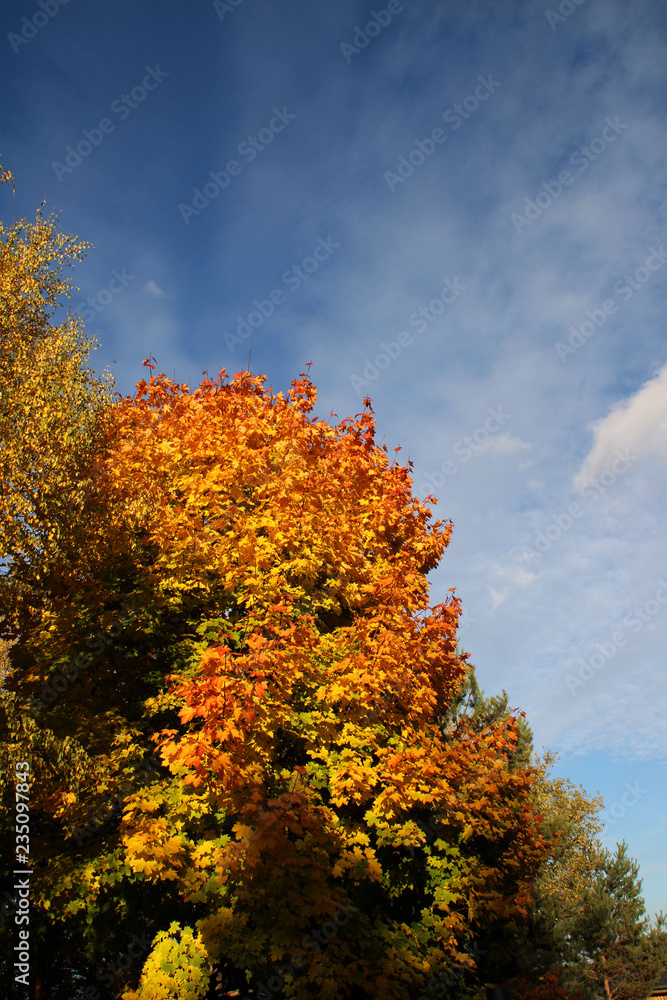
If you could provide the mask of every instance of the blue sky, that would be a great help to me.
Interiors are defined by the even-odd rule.
[[[203,372],[244,368],[252,338],[252,368],[282,390],[311,360],[320,416],[356,414],[366,393],[372,397],[380,438],[414,464],[415,491],[438,496],[437,515],[455,521],[454,541],[431,581],[434,603],[454,585],[463,604],[462,638],[488,694],[504,688],[533,726],[536,745],[560,752],[557,772],[605,796],[605,844],[625,838],[641,865],[648,911],[667,910],[667,697],[663,680],[667,631],[667,554],[664,495],[667,484],[667,341],[663,306],[667,284],[667,186],[665,113],[667,7],[645,0],[439,2],[332,3],[256,0],[193,2],[16,2],[2,13],[3,162],[15,173],[17,197],[3,193],[3,215],[32,215],[41,201],[61,212],[62,228],[96,244],[76,273],[78,306],[101,341],[93,363],[113,369],[120,392],[131,393],[150,352],[161,370],[195,384]]]

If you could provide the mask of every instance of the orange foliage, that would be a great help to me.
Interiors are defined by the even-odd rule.
[[[455,644],[459,605],[452,591],[444,604],[429,608],[426,573],[437,565],[450,539],[451,523],[431,522],[430,509],[411,494],[410,467],[397,466],[375,442],[372,410],[334,426],[310,416],[317,394],[305,375],[285,395],[265,390],[263,378],[240,372],[229,382],[223,372],[192,393],[161,375],[139,384],[136,397],[119,402],[106,466],[110,495],[149,557],[140,561],[140,586],[160,595],[164,607],[176,612],[195,596],[199,613],[189,666],[169,676],[170,689],[146,704],[152,713],[176,708],[179,724],[156,735],[172,777],[127,801],[122,829],[126,865],[143,878],[168,881],[185,900],[198,900],[208,912],[196,925],[211,964],[230,963],[255,975],[271,962],[304,952],[303,935],[312,920],[326,921],[341,905],[354,905],[361,915],[285,991],[285,996],[308,996],[315,986],[333,998],[345,983],[363,985],[369,997],[403,997],[407,981],[417,988],[438,969],[469,960],[463,949],[480,920],[518,917],[527,911],[532,877],[546,849],[527,799],[532,775],[511,765],[518,730],[513,719],[478,734],[464,721],[445,733],[441,719],[468,670]],[[428,814],[439,816],[441,836],[412,859],[425,838],[414,819]],[[152,997],[146,977],[136,996]]]

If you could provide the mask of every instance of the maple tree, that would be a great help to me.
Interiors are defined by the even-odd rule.
[[[36,938],[33,996],[94,998],[99,989],[126,1000],[215,997],[237,988],[243,996],[390,998],[424,995],[477,996],[481,981],[476,959],[499,925],[522,926],[531,916],[536,882],[556,850],[543,810],[527,727],[504,698],[484,700],[456,637],[460,606],[453,592],[438,606],[429,607],[427,575],[443,557],[453,526],[433,521],[429,504],[412,496],[410,470],[375,444],[372,408],[334,425],[313,416],[317,392],[305,373],[283,395],[247,371],[204,380],[195,392],[160,375],[139,382],[135,395],[112,402],[110,379],[88,369],[89,340],[75,317],[54,319],[71,287],[62,270],[86,249],[40,215],[1,230],[0,273],[3,295],[0,361],[2,490],[0,629],[4,687],[0,695],[1,762],[5,806],[14,792],[6,778],[18,758],[31,761],[32,929]],[[11,858],[13,830],[8,809],[0,820],[3,858]]]
[[[203,619],[193,662],[151,706],[156,711],[177,704],[181,727],[165,731],[161,750],[191,807],[214,809],[236,821],[213,843],[183,836],[177,815],[151,816],[145,797],[126,805],[122,829],[129,866],[150,878],[181,883],[184,893],[207,898],[212,912],[198,924],[200,945],[213,960],[254,971],[299,951],[309,915],[326,921],[339,907],[352,904],[360,913],[349,929],[287,988],[285,995],[307,996],[314,986],[333,997],[349,986],[365,996],[400,996],[437,967],[464,960],[473,922],[492,912],[505,915],[526,909],[532,870],[545,847],[527,803],[531,774],[507,766],[518,735],[514,718],[478,733],[462,721],[446,735],[441,725],[450,699],[467,674],[455,644],[458,601],[429,609],[426,573],[436,565],[450,538],[451,525],[428,525],[431,512],[411,495],[408,469],[389,462],[385,449],[374,447],[371,409],[335,427],[308,418],[316,393],[306,376],[295,382],[287,398],[265,392],[262,379],[240,372],[229,384],[222,375],[191,395],[162,377],[149,380],[119,416],[118,457],[111,461],[111,474],[134,504],[154,551],[148,573],[173,605],[186,593],[217,591],[214,619]],[[439,839],[407,864],[406,849],[421,844],[415,817],[431,812],[447,817]],[[254,963],[248,960],[248,926],[259,945]],[[149,978],[136,996],[152,996]],[[281,898],[289,904],[275,925]]]
[[[121,941],[139,910],[155,941],[139,982],[125,997],[203,996],[218,975],[220,985],[254,988],[282,962],[285,996],[403,996],[452,963],[473,966],[468,951],[477,921],[527,912],[533,872],[547,849],[529,802],[531,770],[509,766],[519,734],[514,717],[478,732],[463,719],[445,727],[447,708],[468,672],[455,640],[459,607],[453,592],[444,604],[430,609],[426,577],[450,541],[451,525],[431,522],[430,509],[411,495],[409,472],[374,444],[372,411],[334,426],[310,416],[316,391],[305,375],[286,394],[268,392],[261,377],[240,372],[229,381],[224,373],[192,392],[160,375],[138,385],[137,394],[114,405],[103,456],[93,463],[94,495],[103,497],[115,546],[114,558],[76,566],[75,616],[71,591],[50,595],[48,635],[33,629],[29,645],[37,665],[24,671],[13,687],[35,692],[53,672],[53,652],[74,645],[130,596],[138,609],[105,658],[51,706],[34,708],[32,747],[51,737],[77,761],[76,780],[62,771],[38,806],[67,839],[48,876],[33,883],[41,906],[85,940],[90,961],[103,952],[103,940]],[[86,806],[120,790],[122,806],[102,836],[75,840]],[[162,765],[154,779],[136,788],[132,779],[153,735],[159,742]],[[442,821],[438,839],[428,845],[417,821],[436,812]],[[335,946],[311,948],[313,925],[336,930]],[[81,542],[84,553],[94,550],[94,536]]]
[[[602,959],[617,964],[639,956],[651,970],[662,953],[661,929],[637,931],[627,948],[618,929],[635,904],[608,906],[613,865],[591,849],[599,804],[566,783],[547,778],[549,759],[533,762],[531,730],[503,696],[485,700],[456,638],[460,606],[452,590],[443,604],[429,607],[427,575],[444,555],[453,526],[432,520],[429,503],[413,497],[410,470],[375,444],[372,408],[334,425],[312,416],[317,392],[305,373],[283,395],[247,371],[204,380],[196,391],[152,374],[132,396],[113,402],[111,380],[87,367],[92,341],[74,316],[54,318],[72,287],[62,271],[87,249],[40,215],[0,229],[0,462],[0,666],[0,758],[3,804],[11,807],[13,787],[7,780],[17,758],[31,761],[32,933],[35,939],[32,997],[97,1000],[104,994],[131,1000],[239,996],[394,998],[443,995],[480,1000],[484,984],[510,981],[521,998],[575,997]],[[10,808],[0,816],[0,841],[8,868],[14,847]],[[0,939],[11,954],[11,900],[0,917]],[[592,923],[570,922],[585,898]],[[513,968],[497,960],[512,942]],[[518,961],[535,981],[516,978]]]
[[[455,639],[460,606],[452,590],[443,604],[429,607],[427,575],[443,557],[453,526],[432,520],[429,504],[412,496],[410,471],[375,444],[372,408],[334,425],[313,416],[316,390],[304,373],[285,395],[267,390],[264,379],[246,372],[204,380],[195,392],[160,375],[141,381],[134,396],[112,401],[110,378],[92,373],[86,360],[94,343],[71,314],[57,323],[54,314],[71,292],[63,270],[87,248],[40,215],[0,230],[1,335],[0,642],[0,759],[3,805],[10,805],[14,787],[6,779],[18,758],[31,762],[31,844],[35,998],[98,1000],[104,994],[132,1000],[240,996],[329,997],[483,996],[482,983],[510,981],[520,957],[535,981],[511,979],[521,998],[574,997],[601,957],[618,964],[629,956],[610,927],[624,909],[609,910],[600,882],[609,872],[591,846],[599,804],[566,783],[547,779],[549,760],[533,762],[531,731],[503,697],[485,699]],[[630,944],[655,965],[662,941],[659,928]],[[11,809],[4,809],[0,821],[3,860],[13,856]],[[588,927],[567,922],[588,897],[599,919]],[[0,918],[0,940],[11,940],[11,901]],[[514,968],[496,961],[511,940]]]

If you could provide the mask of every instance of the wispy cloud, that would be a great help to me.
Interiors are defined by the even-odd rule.
[[[574,481],[574,489],[581,490],[590,484],[611,461],[613,455],[618,451],[632,452],[643,457],[650,456],[665,462],[667,458],[667,363],[658,373],[631,396],[615,404],[608,415],[590,425],[594,433],[594,443]]]
[[[157,285],[156,282],[151,279],[144,286],[144,291],[158,299],[164,299],[168,297],[164,290]]]

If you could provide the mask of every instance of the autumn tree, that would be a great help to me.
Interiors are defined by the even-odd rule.
[[[667,937],[662,916],[652,923],[646,917],[637,863],[628,857],[626,845],[618,845],[613,853],[603,848],[601,840],[603,799],[600,795],[593,796],[566,778],[555,778],[551,773],[558,755],[546,751],[541,759],[534,754],[531,730],[523,723],[520,759],[534,762],[535,778],[530,792],[533,806],[543,819],[542,831],[552,844],[537,873],[529,914],[519,921],[493,922],[476,932],[484,953],[481,972],[486,979],[509,984],[518,1000],[646,1000],[667,961]],[[477,726],[508,718],[508,696],[484,698],[472,669],[450,712],[467,714]]]
[[[111,404],[110,377],[100,377],[87,367],[87,358],[95,340],[84,335],[82,321],[70,311],[56,323],[55,314],[71,296],[71,283],[63,271],[81,258],[89,244],[59,232],[56,217],[44,218],[40,209],[34,223],[19,219],[9,226],[0,223],[0,565],[0,614],[4,619],[4,630],[13,637],[37,627],[41,615],[48,616],[48,592],[71,584],[71,570],[80,553],[81,523],[91,518],[87,485],[91,458],[102,435],[103,413]],[[12,179],[8,171],[2,173],[3,183]]]
[[[159,375],[139,384],[137,394],[116,404],[91,496],[103,498],[117,544],[113,559],[77,567],[77,601],[55,596],[39,681],[32,673],[15,690],[49,693],[61,664],[46,666],[48,649],[83,648],[97,623],[110,623],[124,601],[134,607],[109,648],[51,704],[33,707],[36,732],[50,731],[82,755],[79,785],[52,780],[52,801],[43,803],[45,828],[64,839],[47,877],[35,884],[40,905],[74,937],[80,934],[92,965],[142,925],[152,942],[150,955],[113,983],[129,999],[213,995],[215,986],[260,992],[280,982],[283,997],[406,997],[442,970],[470,967],[475,922],[527,913],[533,875],[547,849],[530,803],[531,769],[511,765],[520,732],[514,716],[479,730],[462,718],[443,729],[442,721],[467,674],[466,658],[456,649],[457,599],[429,608],[426,574],[440,561],[452,531],[411,494],[410,472],[375,445],[372,410],[333,426],[311,415],[316,391],[305,375],[285,395],[266,390],[263,378],[240,372],[230,380],[223,372],[193,392]],[[107,797],[122,804],[98,833],[84,827],[85,813]],[[153,742],[161,757],[154,777],[136,781],[137,768]],[[444,821],[437,840],[429,844],[418,821],[436,812]]]
[[[472,997],[511,974],[498,963],[502,934],[536,953],[536,915],[564,900],[563,886],[594,892],[582,836],[594,819],[593,806],[548,780],[541,762],[533,762],[530,729],[505,696],[485,699],[456,640],[459,604],[452,590],[443,604],[429,606],[427,576],[446,552],[452,528],[412,494],[411,472],[375,444],[372,408],[334,425],[313,415],[317,392],[305,374],[283,395],[247,371],[205,380],[195,392],[160,375],[139,383],[135,395],[112,403],[110,380],[87,367],[91,341],[76,318],[55,316],[71,292],[63,271],[86,247],[40,215],[0,230],[0,425],[0,642],[4,687],[0,695],[0,764],[3,776],[0,842],[9,869],[13,848],[11,772],[17,758],[31,764],[31,840],[34,971],[31,996],[53,1000],[159,1000],[239,995],[343,998]],[[616,962],[619,940],[599,936],[616,917],[600,903],[601,924],[567,930],[587,974],[600,956]],[[0,939],[11,955],[11,896],[0,917]],[[539,932],[552,948],[562,912]],[[547,971],[542,986],[559,997],[560,981]],[[7,997],[11,995],[11,961],[3,961]]]
[[[82,257],[87,245],[59,232],[56,217],[44,218],[40,210],[35,221],[18,220],[10,225],[0,224],[0,660],[3,690],[0,706],[0,759],[3,805],[0,822],[4,887],[12,888],[11,872],[14,850],[14,789],[11,779],[16,761],[29,757],[34,765],[34,831],[40,832],[41,817],[57,811],[56,778],[62,782],[61,795],[73,794],[85,762],[84,749],[69,737],[38,726],[26,700],[58,658],[58,649],[48,641],[55,600],[63,626],[62,605],[82,577],[73,567],[98,564],[112,540],[103,527],[104,504],[97,506],[103,521],[96,517],[90,489],[93,457],[103,436],[103,416],[111,407],[110,379],[92,372],[86,361],[94,340],[84,335],[81,323],[66,307],[72,291],[65,269]],[[55,968],[67,952],[79,949],[79,942],[68,942],[43,909],[35,911],[31,929],[35,945],[33,993],[40,990],[43,964]],[[2,898],[0,935],[9,961],[2,959],[6,997],[17,987],[12,976],[14,911],[10,893]],[[42,826],[42,864],[60,849],[57,827]],[[14,183],[10,172],[0,168],[1,181]],[[91,760],[88,772],[96,770]]]
[[[0,639],[5,640],[5,686],[0,696],[2,805],[11,807],[14,760],[31,762],[32,929],[36,967],[31,994],[56,1000],[109,995],[134,1000],[213,997],[234,988],[253,996],[391,998],[413,997],[439,977],[472,988],[477,939],[485,927],[526,919],[537,873],[550,851],[531,792],[535,773],[524,753],[525,728],[504,700],[502,712],[453,712],[470,677],[466,658],[455,644],[460,607],[452,590],[443,604],[429,606],[427,575],[443,557],[453,528],[412,495],[410,470],[375,444],[372,408],[334,425],[313,415],[317,392],[305,374],[277,394],[249,371],[205,380],[195,392],[160,375],[138,383],[136,394],[112,404],[109,380],[88,368],[89,341],[74,316],[56,317],[71,288],[62,270],[86,249],[39,214],[34,224],[20,221],[1,230],[0,486]],[[12,812],[2,810],[0,841],[10,866],[13,848]],[[0,936],[11,951],[11,899]],[[430,839],[424,827],[436,815],[437,835]]]

